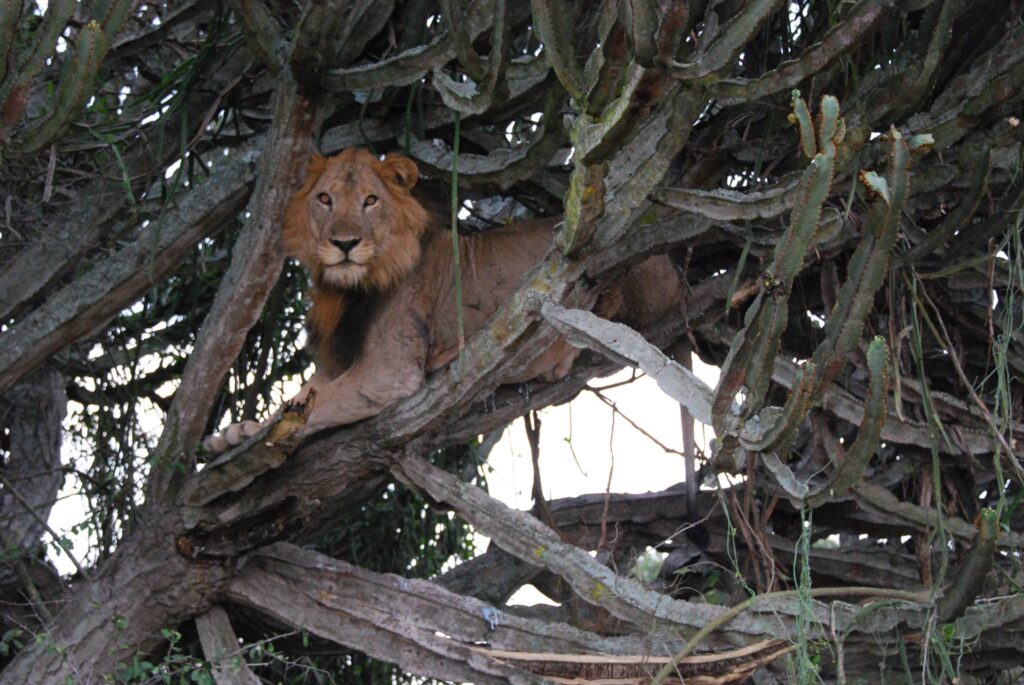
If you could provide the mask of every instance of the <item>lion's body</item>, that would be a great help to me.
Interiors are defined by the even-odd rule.
[[[365,150],[349,149],[330,159],[314,156],[306,183],[290,200],[285,227],[285,249],[305,266],[312,276],[312,305],[306,328],[318,370],[302,394],[312,386],[317,392],[305,433],[370,417],[391,403],[418,390],[427,375],[456,359],[459,347],[451,234],[428,226],[429,216],[408,192],[418,177],[415,165],[403,157],[390,156],[381,161]],[[514,294],[524,275],[541,261],[551,246],[556,219],[522,222],[460,239],[463,325],[467,338],[484,327],[494,312]],[[639,326],[656,320],[678,304],[681,292],[677,276],[667,257],[653,257],[629,269],[598,305],[602,313]],[[561,338],[521,372],[503,382],[558,379],[568,372],[577,352]],[[237,431],[227,442],[236,442],[243,434]]]

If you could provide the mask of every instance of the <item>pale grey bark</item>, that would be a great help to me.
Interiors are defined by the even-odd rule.
[[[213,664],[213,674],[217,685],[259,685],[260,681],[247,665],[237,637],[231,625],[228,614],[222,606],[216,604],[204,613],[196,617],[196,626],[206,659]]]

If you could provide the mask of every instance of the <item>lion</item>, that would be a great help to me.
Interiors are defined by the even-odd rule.
[[[451,235],[439,228],[411,191],[420,177],[416,163],[397,153],[379,158],[365,149],[349,148],[329,158],[314,153],[304,183],[290,198],[286,208],[283,236],[285,251],[303,265],[311,278],[307,339],[317,370],[292,402],[300,401],[314,389],[316,393],[301,438],[331,426],[349,424],[376,415],[387,406],[418,391],[428,375],[457,359],[459,348]],[[483,328],[490,316],[513,295],[525,273],[538,264],[551,247],[558,217],[515,223],[470,236],[459,236],[464,327],[466,337]],[[669,313],[681,300],[681,284],[668,257],[654,256],[630,268],[599,300],[595,308],[603,315],[640,327]],[[508,383],[557,380],[567,375],[579,351],[560,338],[521,373],[502,381]],[[205,446],[213,452],[223,451],[260,431],[261,423],[242,422],[206,439]]]

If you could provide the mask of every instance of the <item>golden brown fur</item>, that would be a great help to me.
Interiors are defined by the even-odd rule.
[[[421,259],[421,238],[428,224],[428,213],[408,192],[418,181],[418,171],[414,163],[399,155],[390,155],[381,160],[363,149],[348,149],[329,159],[317,154],[312,155],[304,184],[290,199],[286,208],[283,242],[287,253],[302,263],[312,277],[311,304],[307,325],[318,365],[336,374],[351,364],[352,358],[338,359],[332,348],[336,342],[335,337],[355,299],[373,297],[394,287]],[[351,257],[338,265],[336,260],[345,255],[331,240],[360,240]],[[364,203],[366,197],[375,197],[379,200],[368,208]],[[330,199],[330,206],[319,200],[323,195]],[[349,331],[348,336],[357,335],[362,331]]]
[[[423,383],[426,374],[451,362],[458,354],[452,250],[448,233],[428,229],[429,215],[410,193],[419,176],[414,163],[398,154],[379,159],[364,149],[348,149],[330,158],[313,156],[306,181],[288,202],[283,238],[287,253],[300,261],[310,273],[312,306],[306,323],[318,371],[300,395],[314,387],[318,391],[306,433],[372,416],[392,402],[415,392]],[[516,291],[524,274],[539,262],[551,246],[555,219],[519,223],[460,239],[463,309],[467,337],[485,326],[489,317]],[[681,290],[674,270],[666,257],[653,257],[631,268],[598,305],[602,314],[642,325],[662,317],[679,302]],[[519,374],[505,382],[560,378],[568,372],[577,352],[561,339]],[[226,432],[226,443],[236,442],[256,429],[255,423]],[[216,450],[226,445],[207,441]]]

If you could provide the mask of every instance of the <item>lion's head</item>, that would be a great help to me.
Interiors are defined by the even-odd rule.
[[[393,286],[417,264],[421,256],[421,239],[428,222],[428,214],[409,192],[419,179],[416,164],[404,156],[392,154],[380,159],[365,149],[349,148],[329,158],[313,154],[304,185],[290,198],[286,212],[284,239],[286,250],[307,268],[318,290],[357,290],[368,292],[384,290]]]
[[[311,292],[312,305],[307,318],[310,345],[320,368],[333,375],[346,369],[360,353],[377,294],[394,286],[417,265],[421,257],[421,238],[428,225],[428,213],[409,193],[419,178],[416,164],[401,155],[389,155],[380,159],[366,150],[352,148],[329,158],[313,154],[303,186],[289,199],[285,215],[284,244],[289,255],[299,260],[310,273],[314,286]]]

